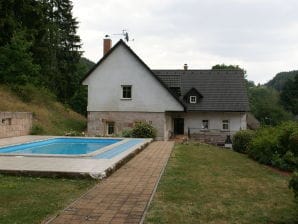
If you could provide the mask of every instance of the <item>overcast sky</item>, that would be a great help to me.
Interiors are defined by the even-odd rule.
[[[102,40],[106,34],[111,35],[114,44],[122,37],[114,34],[121,33],[123,29],[127,29],[130,37],[135,40],[128,43],[131,47],[151,69],[182,69],[185,63],[189,64],[189,69],[210,69],[213,65],[221,63],[238,65],[247,71],[248,79],[260,83],[267,82],[278,72],[298,69],[298,0],[159,0],[73,0],[74,7],[73,12],[79,23],[79,28],[78,32],[82,40],[84,56],[96,63],[102,56]]]

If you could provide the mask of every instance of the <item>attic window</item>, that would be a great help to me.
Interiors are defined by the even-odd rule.
[[[122,85],[122,99],[131,99],[132,97],[132,86],[130,85]]]
[[[190,96],[190,103],[194,104],[197,103],[197,96]]]

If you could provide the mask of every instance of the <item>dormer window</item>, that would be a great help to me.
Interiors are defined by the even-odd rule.
[[[122,99],[131,99],[132,97],[132,86],[130,85],[122,85]]]
[[[190,96],[190,103],[194,104],[197,103],[197,96]]]
[[[191,88],[188,92],[187,91],[185,95],[184,93],[183,99],[186,103],[193,104],[198,104],[203,97],[203,95],[194,88]]]

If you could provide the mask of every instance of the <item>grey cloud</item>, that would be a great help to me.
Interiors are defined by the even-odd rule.
[[[258,82],[263,82],[282,70],[289,70],[297,68],[298,36],[298,15],[296,11],[298,7],[298,1],[294,0],[212,0],[208,1],[196,0],[172,0],[156,1],[148,0],[140,1],[128,0],[124,1],[116,0],[105,1],[83,0],[74,0],[74,7],[75,15],[81,23],[79,33],[83,40],[85,55],[94,60],[99,58],[98,52],[101,39],[104,34],[120,33],[123,28],[128,28],[131,34],[136,40],[132,45],[133,49],[144,58],[148,64],[158,68],[166,65],[177,66],[185,62],[184,60],[190,61],[196,66],[206,68],[215,63],[230,63],[235,62],[247,66],[248,77]],[[116,41],[119,36],[113,36]]]

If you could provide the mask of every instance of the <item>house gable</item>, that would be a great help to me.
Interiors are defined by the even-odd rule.
[[[179,100],[152,72],[144,62],[121,40],[107,53],[85,77],[82,81],[84,85],[88,85],[88,111],[123,111],[154,112],[177,111],[183,111],[184,109],[183,105]],[[131,99],[123,99],[123,86],[131,86]]]

